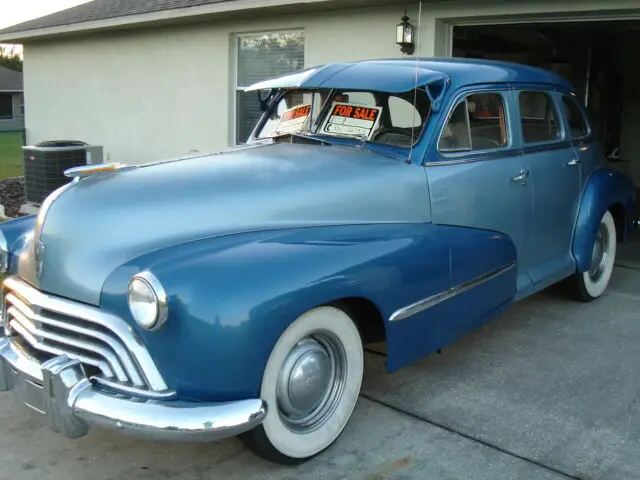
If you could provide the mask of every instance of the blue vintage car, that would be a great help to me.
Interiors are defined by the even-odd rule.
[[[264,113],[246,145],[233,151],[138,166],[87,166],[67,172],[75,179],[49,196],[37,215],[6,222],[0,226],[4,337],[0,341],[0,391],[11,391],[29,407],[44,414],[54,429],[69,437],[80,437],[93,427],[116,429],[122,433],[173,441],[207,441],[238,435],[261,456],[280,463],[300,463],[320,453],[336,440],[349,421],[361,390],[364,343],[386,341],[388,371],[394,371],[447,345],[505,311],[511,304],[564,279],[572,286],[577,300],[590,301],[603,295],[612,273],[617,243],[625,240],[634,222],[635,189],[629,178],[604,166],[583,107],[567,81],[550,72],[521,65],[485,61],[423,59],[327,64],[253,85]]]

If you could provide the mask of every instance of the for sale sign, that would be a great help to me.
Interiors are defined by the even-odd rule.
[[[363,137],[369,140],[378,123],[382,109],[381,107],[371,107],[354,104],[344,103],[335,103],[322,128],[322,133],[333,135]]]

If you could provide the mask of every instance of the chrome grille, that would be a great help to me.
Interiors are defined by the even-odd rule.
[[[169,392],[165,383],[148,353],[126,323],[122,319],[104,312],[99,309],[42,293],[17,277],[8,277],[3,284],[3,322],[6,334],[15,343],[26,345],[40,355],[49,356],[66,355],[83,363],[95,374],[93,379],[99,383],[115,388],[120,387],[129,393],[147,393],[156,392],[165,397]]]

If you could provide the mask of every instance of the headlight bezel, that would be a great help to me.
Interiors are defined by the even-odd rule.
[[[162,329],[166,323],[169,314],[168,299],[165,291],[157,276],[147,270],[133,276],[129,282],[127,293],[127,301],[132,317],[141,328],[148,331],[158,331]],[[155,298],[156,315],[153,322],[145,322],[137,317],[135,311],[132,307],[131,294],[132,296],[132,288],[135,282],[142,282],[151,292]]]

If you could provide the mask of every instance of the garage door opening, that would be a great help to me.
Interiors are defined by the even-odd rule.
[[[635,59],[640,48],[640,21],[594,21],[590,22],[548,23],[454,27],[453,56],[505,60],[542,67],[556,72],[572,82],[580,99],[587,104],[594,132],[602,144],[611,165],[629,174],[634,180],[636,187],[640,187],[640,133],[640,70],[636,64]]]
[[[640,21],[621,20],[617,21],[599,21],[487,25],[479,26],[455,26],[453,32],[452,53],[454,57],[480,58],[511,61],[540,67],[554,71],[572,82],[581,101],[586,103],[594,133],[601,143],[609,166],[624,172],[632,178],[637,188],[640,189],[640,71],[636,64],[637,53],[640,49]],[[634,247],[634,253],[640,265],[640,248]]]

